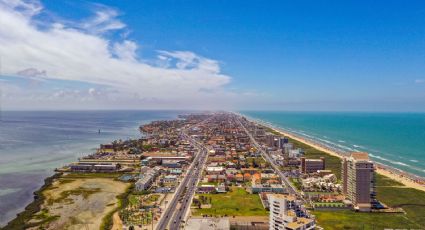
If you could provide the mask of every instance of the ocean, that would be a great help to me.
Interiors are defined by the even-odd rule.
[[[353,112],[292,112],[270,111],[241,111],[240,113],[252,118],[258,119],[295,134],[321,143],[346,152],[355,151],[363,151],[368,152],[370,157],[375,161],[419,176],[425,177],[425,113],[375,113]]]
[[[53,174],[53,170],[66,164],[77,160],[77,158],[92,152],[101,144],[110,142],[117,139],[135,138],[140,136],[138,129],[139,125],[154,120],[174,119],[184,111],[71,111],[58,111],[16,112],[0,112],[0,227],[15,217],[28,204],[33,200],[33,192],[42,186],[45,178]]]

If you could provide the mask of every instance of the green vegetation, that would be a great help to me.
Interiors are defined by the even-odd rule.
[[[301,190],[302,185],[301,184],[300,179],[296,178],[290,178],[291,183],[295,186],[296,189]]]
[[[404,187],[395,187],[381,186],[377,186],[377,195],[378,200],[391,207],[401,207],[406,213],[406,217],[412,222],[416,223],[416,228],[425,228],[425,192],[416,189]]]
[[[137,196],[132,194],[130,194],[128,198],[129,202],[129,204],[134,206],[139,204],[139,200]]]
[[[89,188],[79,187],[78,189],[72,190],[62,191],[59,196],[59,197],[55,199],[51,199],[47,200],[47,204],[50,205],[54,203],[61,203],[64,201],[70,201],[70,196],[80,196],[80,195],[85,199],[86,199],[91,195],[95,193],[99,192],[102,190],[99,188]]]
[[[314,207],[331,207],[340,208],[345,207],[345,204],[341,202],[315,202],[313,203]]]
[[[101,230],[109,230],[112,228],[113,224],[113,219],[112,217],[115,212],[120,211],[126,208],[129,204],[129,196],[131,195],[135,188],[134,185],[132,185],[127,188],[126,192],[117,196],[118,202],[118,207],[113,210],[110,212],[102,219],[102,223],[100,227]]]
[[[350,229],[383,229],[387,228],[416,229],[421,228],[404,217],[404,214],[375,213],[366,213],[354,212],[350,210],[344,210],[342,211],[315,211],[313,212],[316,217],[318,224],[325,229],[329,230]]]
[[[56,215],[52,216],[49,214],[47,209],[42,209],[38,214],[34,215],[34,219],[41,220],[36,224],[40,227],[38,228],[42,228],[45,224],[46,225],[51,222],[59,218],[61,216]]]
[[[74,179],[62,179],[62,178],[58,180],[58,184],[61,185],[62,185],[74,182],[76,180]]]
[[[377,186],[381,187],[384,186],[404,186],[403,184],[388,177],[375,173],[376,185]]]
[[[265,216],[269,214],[263,207],[260,200],[259,195],[255,194],[250,194],[241,188],[233,187],[228,193],[222,194],[205,194],[201,196],[205,197],[208,202],[211,198],[211,208],[205,209],[194,209],[194,215],[197,216],[203,215],[224,216]]]

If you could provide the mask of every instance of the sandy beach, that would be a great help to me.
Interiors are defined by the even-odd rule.
[[[402,175],[402,172],[398,173],[396,169],[390,170],[388,166],[386,166],[377,163],[376,170],[376,172],[382,175],[386,176],[403,184],[408,187],[416,189],[423,191],[425,191],[425,184],[423,184],[423,180],[421,183],[417,182],[410,178],[406,175]],[[305,144],[309,145],[330,155],[340,158],[344,157],[339,153],[331,149],[321,145],[312,142],[303,138],[301,138],[290,133],[286,132],[283,131],[272,126],[261,123],[262,125],[266,125],[266,126],[283,135]]]

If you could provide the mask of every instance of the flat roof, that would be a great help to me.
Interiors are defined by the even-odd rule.
[[[352,158],[356,160],[369,160],[369,158],[368,153],[364,152],[352,152],[351,155]]]
[[[300,227],[304,226],[313,222],[314,220],[312,219],[300,217],[299,216],[295,222],[288,223],[287,226],[289,228],[294,229],[298,229]]]
[[[270,201],[271,196],[272,197],[273,197],[277,199],[284,199],[292,201],[297,199],[296,198],[296,197],[292,195],[282,194],[267,194],[267,195]]]

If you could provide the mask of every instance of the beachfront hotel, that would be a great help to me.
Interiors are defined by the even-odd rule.
[[[369,158],[368,153],[360,152],[353,152],[349,157],[345,157],[342,162],[342,169],[343,191],[347,199],[351,201],[355,209],[359,211],[370,211],[372,206],[372,202],[375,197],[375,185],[374,170],[374,166],[373,162]]]
[[[279,194],[269,194],[268,198],[270,210],[269,219],[269,230],[310,230],[315,229],[315,219],[305,217],[305,212],[302,207],[300,203],[295,196],[291,195]]]

